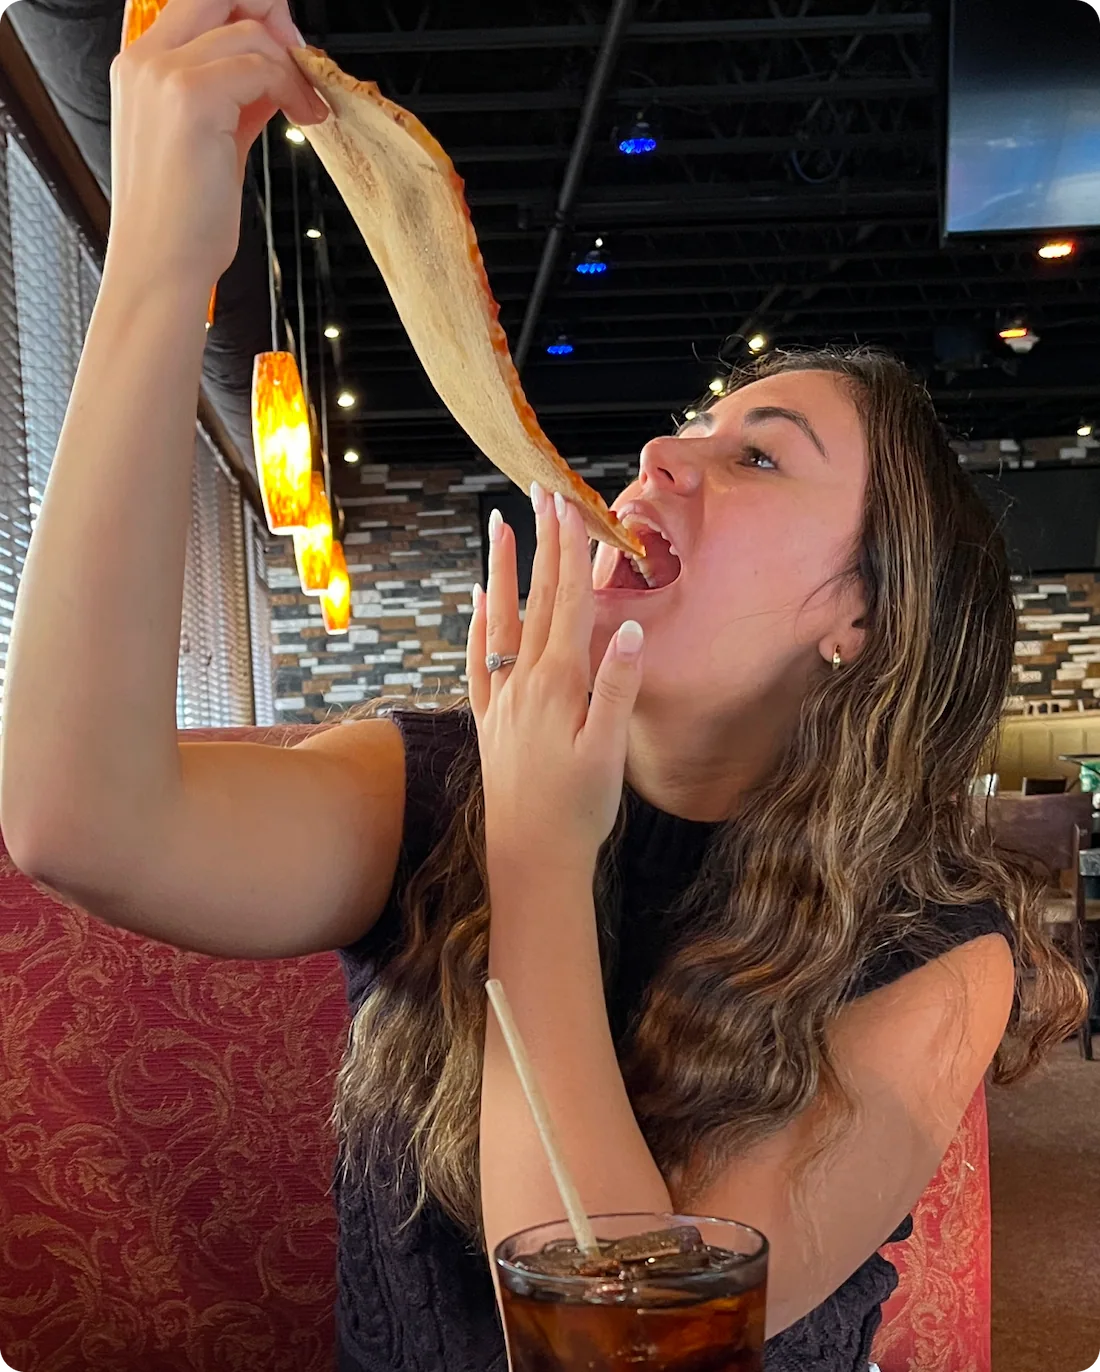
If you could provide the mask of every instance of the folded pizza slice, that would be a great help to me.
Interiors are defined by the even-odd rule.
[[[317,48],[292,49],[292,57],[333,112],[327,120],[302,130],[343,197],[381,273],[412,344],[432,384],[452,415],[489,461],[526,491],[536,479],[549,492],[559,491],[580,507],[590,536],[644,558],[645,549],[636,535],[622,527],[601,496],[572,470],[543,432],[524,394],[498,317],[500,309],[492,294],[459,177],[446,153],[415,116],[382,96],[375,83],[356,81]]]

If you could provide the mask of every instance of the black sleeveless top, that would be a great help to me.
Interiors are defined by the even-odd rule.
[[[394,1164],[395,1151],[373,1165],[367,1185],[342,1185],[337,1164],[334,1185],[338,1215],[338,1296],[336,1314],[339,1372],[507,1372],[506,1356],[487,1256],[431,1201],[412,1224],[402,1227],[411,1206],[410,1180],[400,1183]],[[621,870],[625,936],[620,940],[613,983],[608,990],[608,1013],[616,1043],[620,1043],[668,944],[662,914],[695,875],[715,825],[673,817],[632,796]],[[401,857],[390,901],[366,937],[340,951],[353,1016],[401,938],[400,894],[441,833],[447,818],[446,775],[449,763],[475,726],[468,711],[441,714],[401,710],[392,716],[403,734],[406,753],[406,809]],[[896,1268],[876,1252],[814,1311],[770,1340],[766,1347],[765,1372],[866,1372],[882,1305],[897,1286]],[[1013,938],[1009,920],[995,907],[981,906],[936,910],[948,947],[992,931]],[[886,985],[927,960],[927,952],[893,952],[863,971],[855,995]],[[913,1226],[908,1218],[884,1243],[908,1239]]]

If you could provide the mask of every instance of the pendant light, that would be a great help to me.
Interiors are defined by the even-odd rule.
[[[314,173],[314,164],[310,163],[314,222],[321,226],[322,236],[316,243],[314,295],[319,373],[321,439],[320,448],[332,522],[333,535],[329,583],[321,598],[322,616],[325,629],[330,634],[348,633],[351,615],[351,586],[343,544],[345,525],[345,512],[334,495],[331,484],[331,469],[328,457],[329,437],[327,407],[327,383],[325,368],[327,330],[323,326],[320,255],[325,250],[323,210]]]
[[[252,416],[257,475],[270,532],[286,536],[306,527],[306,517],[312,497],[312,446],[308,410],[297,362],[291,352],[279,349],[268,130],[266,125],[261,135],[262,143],[272,345],[272,351],[255,355],[252,391]]]
[[[169,0],[126,0],[123,23],[123,37],[121,46],[123,50],[140,37],[150,28]],[[212,327],[214,321],[216,286],[211,289],[206,324],[207,331]]]
[[[311,451],[321,462],[314,462],[311,478],[311,500],[305,516],[305,528],[294,532],[293,539],[296,563],[301,589],[305,594],[319,596],[327,590],[330,582],[332,551],[332,517],[326,481],[327,458],[324,451],[322,434],[318,430],[314,405],[309,403]],[[297,151],[292,149],[292,200],[295,247],[299,351],[301,356],[303,389],[308,401],[309,391],[308,349],[306,331],[299,203]],[[322,382],[322,408],[325,402]]]
[[[295,556],[302,591],[307,595],[322,595],[329,587],[332,564],[333,542],[332,519],[323,473],[315,469],[312,473],[311,500],[305,517],[305,528],[294,532],[293,537]]]
[[[342,543],[333,541],[329,585],[320,597],[324,627],[329,634],[348,633],[350,621],[351,597],[350,579]]]

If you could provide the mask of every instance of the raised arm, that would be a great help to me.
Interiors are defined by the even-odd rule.
[[[175,692],[197,402],[209,291],[236,251],[244,163],[249,145],[277,107],[297,122],[315,122],[327,113],[287,54],[297,41],[285,0],[173,0],[152,28],[112,65],[113,208],[105,271],[17,598],[5,691],[0,757],[0,823],[15,863],[107,920],[185,946],[223,954],[276,956],[347,942],[368,927],[384,904],[397,859],[404,799],[403,751],[397,729],[387,720],[344,725],[291,750],[239,744],[177,745]],[[119,524],[136,499],[140,516]]]

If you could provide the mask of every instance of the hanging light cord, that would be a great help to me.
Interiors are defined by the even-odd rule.
[[[308,349],[306,340],[300,218],[297,152],[293,147],[291,153],[292,175],[292,200],[296,271],[298,323],[298,357],[304,393],[308,404],[310,397],[308,375]]]
[[[274,247],[268,129],[266,124],[262,131],[262,157],[264,188],[264,205],[268,263],[272,349],[273,353],[279,351],[278,336],[278,311],[275,280],[275,252]]]
[[[331,508],[332,500],[330,466],[328,447],[327,393],[325,371],[325,341],[323,332],[322,297],[320,273],[315,262],[315,278],[314,285],[319,371],[318,379],[323,463],[326,489]]]

